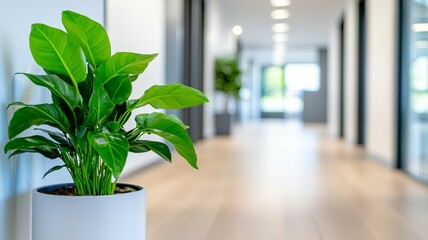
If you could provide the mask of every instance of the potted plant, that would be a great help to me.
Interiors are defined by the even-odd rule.
[[[216,133],[219,135],[229,135],[230,133],[232,119],[232,115],[229,111],[229,99],[232,95],[235,99],[239,99],[239,92],[242,86],[239,80],[239,76],[241,75],[237,58],[233,56],[234,57],[227,57],[217,58],[215,61],[215,85],[216,89],[224,94],[224,107],[222,113],[217,113],[215,117],[216,127]]]
[[[35,75],[28,73],[16,73],[24,75],[35,84],[48,89],[52,96],[52,103],[34,105],[18,102],[9,105],[19,107],[10,121],[8,132],[10,140],[5,146],[5,152],[11,152],[10,156],[25,153],[38,153],[50,159],[60,158],[63,165],[56,166],[47,171],[45,175],[63,168],[67,169],[74,183],[43,187],[33,190],[33,221],[32,240],[66,240],[70,239],[89,240],[99,239],[108,240],[118,239],[135,240],[145,239],[145,191],[142,187],[118,183],[119,177],[125,165],[128,152],[142,153],[152,151],[167,161],[171,161],[171,152],[166,143],[139,139],[146,134],[155,134],[172,144],[180,155],[193,167],[197,170],[197,158],[192,141],[186,130],[187,126],[175,116],[159,112],[138,114],[135,118],[135,128],[127,130],[123,127],[135,109],[149,105],[157,109],[178,109],[196,106],[208,102],[207,97],[198,90],[179,84],[149,87],[139,99],[129,99],[132,91],[132,84],[158,54],[140,54],[128,52],[119,52],[111,56],[110,41],[104,28],[98,23],[83,15],[65,10],[62,14],[62,22],[67,32],[42,24],[33,24],[29,39],[31,53],[36,62],[46,71],[46,75]],[[32,129],[39,134],[28,136],[22,136],[26,129]],[[37,126],[48,126],[43,129]]]

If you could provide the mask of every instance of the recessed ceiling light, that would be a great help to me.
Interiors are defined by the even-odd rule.
[[[275,33],[281,33],[286,32],[290,29],[289,28],[288,24],[284,23],[277,23],[272,25],[272,31]]]
[[[275,7],[282,7],[289,6],[291,4],[291,0],[271,0],[271,5]]]
[[[243,32],[243,30],[241,26],[237,25],[235,25],[232,29],[232,33],[237,36],[240,36]]]
[[[271,17],[276,20],[286,19],[290,17],[290,14],[288,10],[282,9],[276,9],[278,10],[273,10],[271,13]]]
[[[288,40],[288,36],[286,34],[282,33],[276,33],[278,34],[274,34],[273,37],[272,36],[274,42],[284,42]]]
[[[412,25],[412,30],[415,32],[428,32],[428,23],[416,23]]]

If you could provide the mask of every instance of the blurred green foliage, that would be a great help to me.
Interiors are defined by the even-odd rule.
[[[215,82],[216,90],[223,92],[227,95],[232,95],[237,98],[239,98],[239,92],[242,87],[242,85],[239,79],[242,72],[239,68],[238,59],[234,56],[230,57],[220,57],[215,60]]]

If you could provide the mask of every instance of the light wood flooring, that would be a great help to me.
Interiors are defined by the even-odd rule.
[[[395,170],[390,169],[367,158],[362,150],[348,145],[341,141],[326,136],[324,128],[281,121],[267,121],[262,123],[250,123],[236,128],[232,137],[219,137],[197,143],[196,147],[199,157],[200,171],[195,171],[177,156],[173,164],[160,164],[129,177],[126,181],[144,186],[147,190],[147,240],[154,240],[357,240],[428,240],[428,187]]]

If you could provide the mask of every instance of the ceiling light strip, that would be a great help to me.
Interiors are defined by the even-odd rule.
[[[274,7],[285,7],[291,5],[291,0],[271,0],[271,5]]]
[[[289,18],[290,16],[290,14],[288,10],[284,9],[276,9],[278,10],[273,10],[271,13],[271,15],[272,19],[276,20],[280,20]]]

